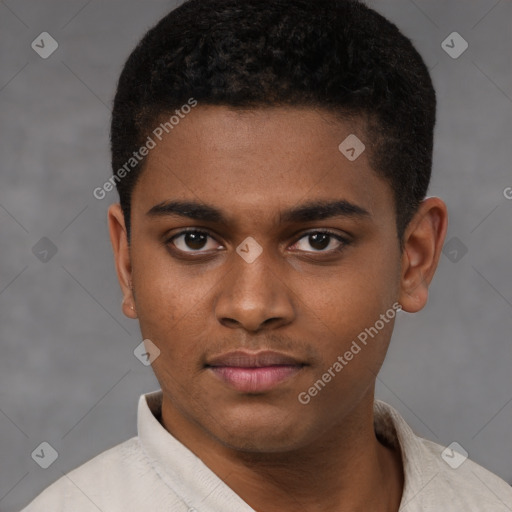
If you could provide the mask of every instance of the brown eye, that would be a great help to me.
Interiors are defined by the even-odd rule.
[[[315,232],[311,232],[306,234],[302,237],[294,244],[293,248],[296,249],[307,252],[319,252],[326,253],[335,251],[341,249],[343,246],[348,245],[348,241],[339,235],[333,233],[322,231]]]
[[[176,235],[169,240],[177,249],[183,252],[198,252],[204,250],[211,250],[217,248],[218,245],[208,233],[200,231],[185,231]]]
[[[323,250],[328,247],[332,237],[330,235],[323,233],[312,234],[308,235],[308,243],[316,250]]]

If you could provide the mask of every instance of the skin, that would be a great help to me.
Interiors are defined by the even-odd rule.
[[[390,321],[306,406],[298,401],[298,394],[309,389],[350,346],[353,340],[398,301],[406,312],[415,313],[424,307],[446,233],[447,210],[439,198],[426,198],[404,233],[404,248],[401,252],[396,230],[393,196],[389,184],[377,175],[367,160],[371,145],[359,123],[336,121],[328,112],[309,108],[285,107],[238,111],[226,107],[198,105],[147,157],[146,166],[133,190],[130,245],[119,204],[109,209],[109,227],[126,316],[139,319],[143,339],[149,338],[162,351],[152,366],[163,391],[162,425],[191,450],[256,511],[288,511],[398,511],[403,487],[401,455],[379,443],[373,429],[374,384],[387,350],[394,322]],[[271,349],[294,357],[305,364],[295,375],[265,393],[245,393],[232,389],[204,366],[211,357],[236,349]],[[287,223],[282,212],[310,201],[334,201],[344,199],[369,213]],[[147,214],[156,205],[175,200],[197,201],[222,211],[227,223],[179,216]],[[337,145],[353,132],[366,144],[366,150],[352,163],[340,153]],[[256,239],[263,252],[249,264],[235,250],[248,236]],[[323,245],[307,236],[326,229],[350,241],[346,245],[331,236]],[[178,235],[184,228],[197,228],[211,236],[199,243]]]

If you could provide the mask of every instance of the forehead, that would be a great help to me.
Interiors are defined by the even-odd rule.
[[[308,108],[289,107],[236,110],[225,107],[199,105],[160,139],[154,137],[156,144],[147,157],[144,169],[134,190],[132,208],[144,213],[157,204],[178,199],[196,201],[218,206],[227,216],[255,218],[274,217],[281,210],[305,202],[342,199],[364,208],[373,216],[393,212],[393,203],[391,190],[387,182],[378,176],[371,167],[368,156],[372,144],[366,137],[361,123],[356,121],[340,121],[327,111]]]

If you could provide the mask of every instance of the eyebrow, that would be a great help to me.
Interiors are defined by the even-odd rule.
[[[346,200],[337,200],[333,201],[313,201],[291,208],[280,213],[280,219],[282,223],[296,223],[321,220],[335,217],[366,218],[371,217],[370,213],[365,209]],[[227,218],[221,210],[211,205],[193,201],[164,201],[152,207],[146,214],[152,217],[177,216],[184,217],[200,221],[227,225],[229,223]]]

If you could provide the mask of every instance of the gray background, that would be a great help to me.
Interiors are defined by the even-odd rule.
[[[0,2],[0,68],[1,156],[0,219],[1,239],[0,284],[0,511],[18,510],[58,477],[100,452],[136,434],[136,406],[139,395],[159,387],[151,371],[135,358],[132,351],[141,341],[137,323],[123,317],[106,226],[107,205],[118,198],[112,193],[100,202],[91,193],[109,177],[108,133],[111,102],[121,65],[143,33],[176,4],[166,1],[5,0]],[[455,253],[443,255],[432,287],[429,305],[418,315],[400,314],[390,351],[378,381],[378,397],[394,405],[419,434],[445,445],[457,440],[473,459],[512,483],[512,395],[510,334],[512,313],[510,200],[502,192],[512,185],[510,169],[512,128],[511,39],[512,2],[508,0],[452,1],[392,0],[371,3],[394,22],[414,41],[431,69],[439,100],[432,194],[441,196],[449,205],[450,225],[447,240],[456,237],[469,251],[454,262]],[[60,455],[49,469],[39,468],[30,455],[42,441],[48,441]],[[56,52],[44,61],[31,47],[32,41],[45,30],[60,43]],[[442,49],[441,42],[455,30],[469,42],[469,49],[455,60]],[[59,250],[46,264],[32,254],[32,247],[45,235]]]

